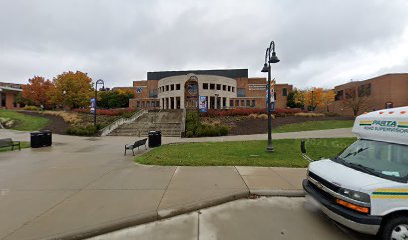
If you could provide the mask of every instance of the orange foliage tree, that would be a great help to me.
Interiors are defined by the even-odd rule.
[[[70,71],[69,72],[65,72],[55,77],[53,80],[55,86],[54,90],[52,94],[52,99],[55,104],[61,105],[65,107],[74,108],[85,107],[89,106],[92,95],[93,87],[91,78],[86,75],[88,74],[78,71],[74,72]]]
[[[328,113],[329,111],[329,105],[334,102],[336,93],[335,92],[334,90],[325,90],[322,95],[322,107],[323,105]]]
[[[317,106],[321,105],[323,101],[323,89],[314,87],[314,88],[307,90],[306,91],[304,99],[305,99],[305,106],[308,106],[308,109],[313,111],[315,110]]]
[[[45,107],[49,107],[52,105],[51,96],[50,92],[51,93],[54,87],[54,84],[49,80],[45,80],[45,78],[40,76],[35,76],[27,81],[30,82],[26,85],[23,85],[22,90],[22,97],[27,99],[32,103],[37,106],[42,105]]]

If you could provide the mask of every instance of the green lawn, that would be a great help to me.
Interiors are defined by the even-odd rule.
[[[28,142],[21,142],[21,149],[25,148],[29,148],[30,147],[30,143]],[[2,152],[11,151],[11,147],[7,147],[6,149],[6,147],[2,147],[1,149],[0,147],[0,152]],[[17,151],[19,150],[15,150],[13,151]]]
[[[0,117],[3,118],[11,119],[16,120],[17,124],[11,129],[25,131],[34,131],[39,130],[48,125],[49,124],[49,120],[47,118],[31,116],[23,114],[22,113],[10,110],[0,110]]]
[[[301,123],[297,123],[284,125],[274,128],[273,131],[274,133],[291,132],[305,131],[316,130],[332,129],[341,128],[350,128],[353,126],[354,120],[327,120],[323,121],[309,121]]]
[[[274,140],[273,143],[275,150],[273,153],[266,152],[266,141],[219,142],[191,143],[163,145],[148,152],[141,156],[135,158],[135,162],[148,165],[163,165],[167,166],[171,165],[184,166],[263,166],[286,167],[306,167],[309,163],[302,158],[300,151],[300,140],[290,139]],[[311,139],[307,140],[306,145],[308,151],[308,155],[314,159],[318,159],[322,157],[334,157],[347,146],[356,140],[355,138],[336,138],[334,139]]]

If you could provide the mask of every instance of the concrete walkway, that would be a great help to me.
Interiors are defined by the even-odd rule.
[[[132,156],[123,156],[123,146],[136,140],[129,137],[110,137],[96,138],[53,135],[53,147],[0,153],[0,239],[79,239],[142,223],[164,218],[248,196],[250,193],[257,194],[294,196],[302,195],[301,182],[305,175],[305,169],[266,168],[250,167],[172,167],[146,166],[135,164]],[[300,133],[274,134],[275,138],[293,138],[353,136],[349,129],[327,131],[315,131]],[[11,137],[16,140],[29,141],[29,133],[23,132],[0,130],[0,138]],[[248,136],[232,136],[210,139],[218,141],[232,141],[258,139],[265,139],[265,135],[252,135]],[[208,138],[193,139],[163,138],[164,144],[183,141],[208,141]]]

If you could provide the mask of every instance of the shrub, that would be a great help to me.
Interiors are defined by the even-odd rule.
[[[97,109],[96,113],[97,115],[116,116],[125,116],[123,117],[131,116],[134,114],[135,110],[130,108],[121,108],[119,109]],[[75,109],[72,111],[83,113],[90,113],[90,109],[86,108],[82,108],[80,109]]]
[[[92,125],[87,125],[89,126],[81,127],[69,127],[66,131],[66,132],[68,135],[85,136],[91,136],[95,135],[98,131],[98,129]]]
[[[51,115],[55,116],[59,116],[59,117],[63,118],[63,119],[66,123],[75,124],[80,123],[81,121],[81,120],[77,113],[73,112],[57,111],[44,111],[43,114]]]
[[[325,115],[321,113],[297,113],[293,115],[296,115],[294,116],[303,117],[324,117]]]
[[[268,115],[266,114],[260,114],[259,116],[258,114],[258,119],[268,119]],[[271,118],[274,119],[275,118],[274,115],[271,115]]]
[[[267,114],[266,109],[262,108],[238,108],[234,109],[225,109],[221,110],[213,109],[208,109],[208,111],[202,115],[205,117],[213,117],[234,116],[249,116],[252,114]],[[302,112],[302,110],[298,108],[296,108],[280,109],[279,108],[272,112],[277,116],[282,116],[291,115],[297,113]]]
[[[40,111],[41,109],[39,107],[35,106],[27,106],[29,105],[25,106],[23,109],[25,110],[32,111]]]
[[[324,113],[324,114],[329,117],[335,117],[340,115],[337,113],[331,112],[328,112]]]

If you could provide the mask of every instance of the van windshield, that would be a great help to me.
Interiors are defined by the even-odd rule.
[[[366,173],[387,179],[402,182],[407,182],[408,176],[408,146],[390,143],[367,140],[358,140],[345,149],[340,155],[333,160],[347,166]]]

